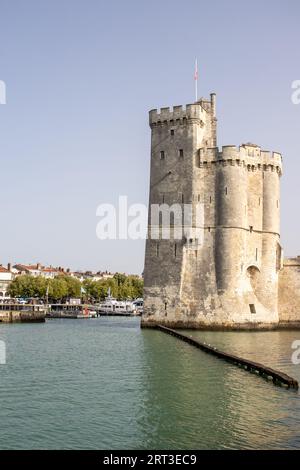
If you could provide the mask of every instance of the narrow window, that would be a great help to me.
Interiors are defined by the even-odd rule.
[[[210,204],[212,201],[212,197],[210,195]]]
[[[251,314],[255,314],[256,313],[255,304],[249,304],[250,312]]]
[[[175,216],[173,211],[171,211],[170,216],[170,226],[173,227],[174,227],[175,220]]]
[[[201,160],[200,149],[198,149],[196,157],[196,165],[199,169],[200,167]]]
[[[208,226],[208,232],[212,231],[211,230],[210,226],[209,228]]]
[[[159,257],[159,245],[157,242],[156,247],[156,256]]]
[[[174,137],[174,129],[171,129],[170,133],[172,137],[173,135]]]
[[[184,195],[182,192],[181,199],[182,205],[184,202]]]
[[[177,245],[175,242],[174,249],[174,255],[176,259],[177,253]]]
[[[261,198],[259,196],[259,207],[261,204]]]
[[[183,150],[184,149],[179,149],[179,157],[182,158],[183,158],[184,155]]]
[[[165,157],[165,152],[164,151],[160,151],[160,158],[162,161]]]
[[[200,202],[200,194],[198,194],[198,202]]]
[[[163,193],[162,199],[162,203],[166,202],[165,201],[165,195]]]
[[[228,194],[228,190],[226,186],[225,191],[226,196]]]
[[[250,229],[250,233],[252,233],[253,230],[253,226],[250,226],[249,229]]]
[[[165,309],[165,316],[167,316],[167,302],[164,303]]]

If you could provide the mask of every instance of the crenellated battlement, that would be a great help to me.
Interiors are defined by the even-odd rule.
[[[218,147],[210,148],[203,148],[199,149],[200,163],[200,168],[209,164],[235,165],[244,166],[249,170],[254,171],[254,170],[275,171],[281,174],[282,170],[282,158],[281,153],[262,150],[259,146],[252,144],[244,144],[238,147],[234,145],[230,145],[222,146],[222,150],[219,151]]]
[[[149,122],[150,126],[158,125],[168,123],[174,124],[183,123],[184,120],[188,120],[195,119],[199,121],[205,123],[207,116],[207,112],[201,105],[197,103],[198,104],[188,104],[185,106],[175,106],[172,108],[166,107],[159,110],[154,109],[149,112]]]
[[[208,117],[215,118],[215,95],[213,92],[211,95],[211,99],[207,100],[202,98],[195,103],[191,104],[181,105],[170,107],[165,107],[158,109],[154,109],[149,112],[149,122],[151,128],[157,125],[170,124],[181,124],[187,121],[197,120],[204,125]]]

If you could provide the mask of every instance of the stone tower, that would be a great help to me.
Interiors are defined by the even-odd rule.
[[[207,328],[269,328],[278,325],[278,273],[281,267],[280,224],[280,178],[282,170],[282,159],[280,153],[270,153],[253,144],[243,144],[238,148],[232,145],[222,147],[222,152],[217,148],[216,123],[216,95],[211,93],[210,100],[202,99],[193,104],[150,111],[151,143],[151,165],[149,219],[149,233],[146,245],[144,279],[145,277],[143,326],[149,326],[157,323],[174,327]],[[190,209],[194,215],[198,207],[202,208],[203,217],[200,221],[193,215],[188,223],[183,223],[182,238],[174,237],[174,218],[171,211],[171,235],[167,240],[162,236],[161,217],[155,227],[150,215],[152,205],[174,205]],[[194,235],[197,228],[202,235]]]

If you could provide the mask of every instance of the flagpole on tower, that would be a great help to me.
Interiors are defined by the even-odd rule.
[[[194,74],[195,86],[195,100],[197,103],[198,99],[198,70],[197,57],[195,60],[195,70]]]

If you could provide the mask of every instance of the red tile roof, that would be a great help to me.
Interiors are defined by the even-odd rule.
[[[5,273],[9,273],[10,271],[6,268],[2,266],[0,266],[0,272]]]
[[[23,270],[37,270],[38,268],[38,266],[36,265],[29,265],[17,264],[14,266],[16,269]]]

